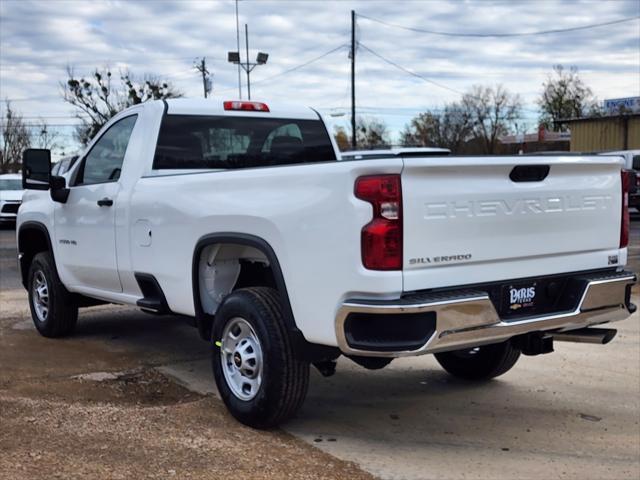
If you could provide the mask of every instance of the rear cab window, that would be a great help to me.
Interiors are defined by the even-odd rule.
[[[212,116],[168,114],[163,119],[159,135],[152,169],[236,169],[336,161],[336,155],[328,132],[320,119],[311,120],[236,116]]]

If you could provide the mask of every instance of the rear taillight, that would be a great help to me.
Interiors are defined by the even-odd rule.
[[[361,241],[362,261],[365,268],[373,270],[402,270],[402,264],[403,237],[402,230],[402,199],[400,175],[377,175],[360,177],[355,182],[355,197],[368,202],[373,206],[373,219],[363,227],[361,234]]]
[[[248,101],[223,101],[224,110],[231,111],[249,111],[270,112],[269,107],[265,103]]]
[[[632,179],[633,172],[628,170],[621,170],[621,189],[622,197],[621,220],[620,243],[620,248],[628,247],[629,239],[629,226],[630,222],[629,205],[629,195]]]

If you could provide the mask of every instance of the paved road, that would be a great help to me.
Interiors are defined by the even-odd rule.
[[[308,399],[298,418],[284,427],[286,431],[339,459],[353,461],[367,471],[384,478],[581,478],[640,478],[640,316],[636,313],[632,319],[619,324],[619,336],[608,346],[557,343],[555,354],[523,358],[509,374],[483,386],[471,385],[448,378],[430,357],[398,360],[382,371],[368,372],[341,358],[336,375],[326,380],[314,372]],[[105,370],[122,370],[123,356],[150,365],[196,392],[216,394],[211,379],[207,348],[190,328],[177,319],[153,317],[124,307],[100,307],[83,312],[76,337],[63,342],[38,339],[27,317],[12,254],[12,232],[0,231],[1,295],[3,312],[16,312],[13,327],[23,333],[22,342],[46,346],[49,360],[72,356],[77,347],[77,362],[85,362],[89,346],[99,360],[102,351],[118,354],[90,367]],[[640,222],[634,221],[630,263],[638,272],[640,264]],[[56,363],[43,366],[42,376],[55,375]],[[0,335],[0,349],[8,337]]]

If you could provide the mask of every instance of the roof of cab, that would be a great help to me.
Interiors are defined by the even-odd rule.
[[[168,114],[197,115],[219,115],[253,117],[276,118],[286,118],[316,120],[319,118],[318,113],[309,107],[305,107],[288,104],[275,103],[258,100],[213,99],[193,98],[166,99],[168,107]],[[269,112],[247,111],[239,111],[225,110],[223,103],[230,100],[236,101],[265,103],[269,108]]]

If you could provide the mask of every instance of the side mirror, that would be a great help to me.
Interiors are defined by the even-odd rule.
[[[56,202],[62,203],[66,203],[70,193],[70,189],[66,187],[66,181],[64,177],[60,176],[50,176],[50,184],[51,188],[50,195],[52,200]]]
[[[48,190],[50,186],[51,158],[51,154],[50,150],[44,149],[26,149],[23,154],[22,169],[22,185],[24,189],[43,190]]]

